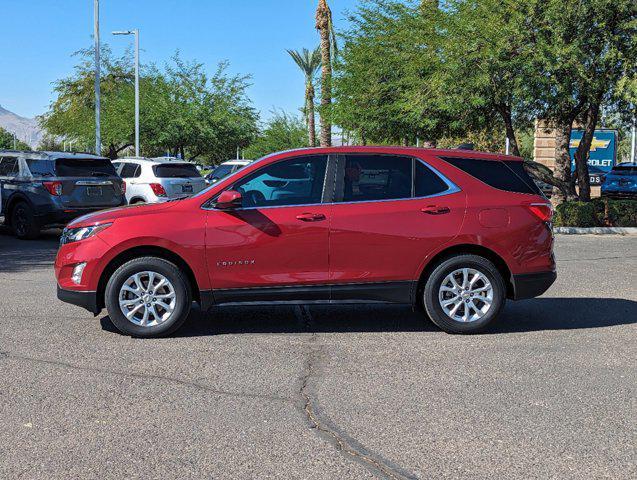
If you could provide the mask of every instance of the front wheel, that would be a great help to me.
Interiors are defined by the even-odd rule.
[[[111,321],[123,333],[138,337],[156,337],[168,335],[178,329],[184,322],[189,314],[192,302],[191,289],[186,275],[173,263],[157,257],[142,257],[131,260],[119,267],[112,275],[107,284],[105,292],[105,302]]]
[[[443,330],[449,333],[474,333],[480,331],[497,318],[506,301],[506,290],[503,278],[493,263],[485,258],[476,255],[464,254],[450,257],[440,262],[434,269],[425,284],[423,291],[423,302],[427,313],[433,322]]]

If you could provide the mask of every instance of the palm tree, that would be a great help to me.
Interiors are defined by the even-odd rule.
[[[329,118],[329,111],[331,103],[331,92],[332,62],[337,52],[336,36],[333,27],[331,11],[326,0],[319,0],[316,13],[316,28],[320,34],[320,44],[322,71],[321,86],[320,132],[320,142],[321,146],[331,146],[331,122]]]
[[[306,117],[308,132],[309,145],[313,148],[316,144],[315,120],[314,101],[315,94],[314,85],[314,77],[321,64],[321,58],[320,49],[318,46],[315,50],[310,51],[304,47],[301,52],[293,50],[286,50],[304,74],[305,76],[305,102],[304,113]]]

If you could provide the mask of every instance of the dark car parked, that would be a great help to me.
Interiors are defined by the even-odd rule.
[[[0,150],[0,211],[4,214],[5,224],[11,226],[17,237],[23,239],[30,239],[38,236],[42,228],[48,227],[63,226],[76,217],[99,210],[125,205],[125,184],[117,174],[109,159],[88,154],[56,152],[27,152]]]
[[[611,171],[607,174],[601,187],[601,192],[602,196],[617,198],[637,198],[637,163],[625,162],[613,167]]]

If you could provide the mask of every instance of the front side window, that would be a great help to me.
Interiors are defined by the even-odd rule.
[[[317,204],[322,203],[323,189],[327,164],[327,156],[309,156],[280,161],[258,170],[236,182],[231,188],[238,191],[243,195],[243,208],[283,206]]]
[[[0,157],[0,177],[13,177],[17,175],[18,171],[18,163],[17,158],[13,157]]]
[[[408,157],[373,155],[348,155],[345,159],[345,166],[343,174],[343,196],[342,201],[347,202],[368,201],[398,199],[404,199],[412,197],[412,159]]]

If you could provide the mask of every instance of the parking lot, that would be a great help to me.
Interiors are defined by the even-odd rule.
[[[482,336],[445,335],[406,307],[227,307],[195,312],[175,337],[155,340],[134,339],[117,334],[106,315],[94,319],[87,311],[57,301],[52,266],[59,232],[52,231],[37,241],[17,242],[2,229],[0,241],[0,478],[456,478],[636,478],[637,414],[637,236],[563,236],[557,237],[558,281],[542,298],[508,304],[498,325]]]

